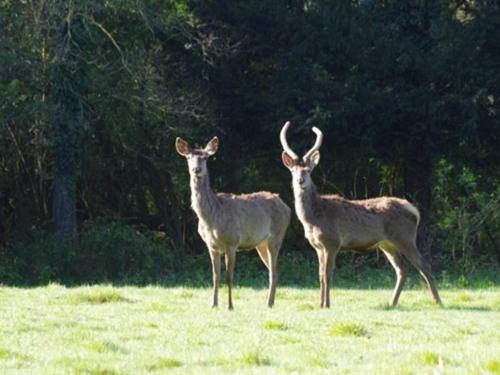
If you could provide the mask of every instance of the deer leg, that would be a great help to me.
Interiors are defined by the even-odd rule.
[[[209,250],[212,266],[213,291],[213,302],[212,307],[214,308],[218,306],[218,290],[220,275],[220,253],[219,253],[214,250]]]
[[[268,303],[268,307],[273,307],[275,300],[276,290],[278,278],[277,261],[277,253],[274,253],[270,251],[269,254],[270,254],[271,262],[271,267],[269,271],[269,288]]]
[[[325,307],[330,309],[330,291],[332,275],[332,271],[334,266],[336,257],[338,252],[337,248],[333,249],[328,249],[324,251],[325,259],[324,265],[325,269],[324,277],[325,291]]]
[[[268,269],[269,273],[269,284],[268,303],[268,307],[272,307],[274,305],[276,290],[278,275],[277,266],[277,262],[280,245],[277,246],[271,242],[259,244],[256,248],[259,255],[261,259]]]
[[[269,242],[267,250],[269,258],[269,286],[268,307],[272,307],[274,304],[277,284],[278,278],[278,257],[280,249],[282,242],[282,238],[275,241],[272,240]]]
[[[324,253],[322,249],[316,249],[318,259],[319,263],[318,273],[320,286],[320,307],[323,308],[325,304],[325,280],[324,275],[325,271],[324,262],[325,264],[324,257]]]
[[[259,256],[262,261],[269,270],[270,266],[269,263],[268,248],[268,244],[264,242],[256,246],[256,249]]]
[[[400,294],[402,290],[404,284],[407,278],[407,272],[406,267],[404,263],[404,260],[401,255],[397,253],[393,253],[385,249],[381,249],[393,267],[396,273],[397,278],[391,301],[391,306],[394,307],[397,305]]]
[[[228,308],[229,310],[233,310],[232,296],[232,283],[234,271],[236,252],[235,250],[231,249],[225,253],[226,276],[226,280],[228,288]]]
[[[412,265],[415,266],[422,277],[431,291],[434,301],[438,304],[442,305],[442,303],[436,286],[435,281],[431,273],[429,264],[422,256],[417,247],[413,244],[408,244],[405,246],[400,248],[402,252]]]

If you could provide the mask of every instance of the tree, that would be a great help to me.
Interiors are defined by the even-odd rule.
[[[85,80],[84,63],[78,50],[86,32],[83,21],[79,2],[69,1],[55,1],[50,12],[53,18],[49,21],[55,26],[51,43],[53,57],[51,61],[50,72],[51,85],[49,97],[49,102],[51,106],[51,135],[53,166],[52,215],[56,232],[61,238],[75,242],[78,234],[76,208],[77,198],[76,193],[77,173],[80,162],[81,135],[83,119],[82,106],[82,99],[85,94],[83,88]]]

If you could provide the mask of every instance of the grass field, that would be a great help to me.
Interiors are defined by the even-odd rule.
[[[387,289],[364,290],[334,289],[332,295],[333,307],[329,310],[318,309],[318,289],[278,288],[276,307],[270,310],[266,306],[266,290],[243,287],[236,288],[234,293],[235,311],[225,310],[226,289],[222,288],[220,294],[222,305],[219,309],[210,309],[211,290],[206,288],[119,287],[103,286],[68,288],[53,283],[46,287],[24,289],[1,287],[0,292],[0,373],[52,374],[231,373],[351,373],[356,374],[465,373],[469,374],[500,373],[500,289],[496,287],[480,290],[441,290],[444,308],[432,305],[430,292],[423,289],[404,290],[398,308],[390,310],[386,304],[392,292]]]

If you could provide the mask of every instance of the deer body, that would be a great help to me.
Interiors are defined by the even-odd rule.
[[[178,138],[176,142],[177,151],[188,159],[188,163],[190,175],[191,203],[192,207],[199,219],[198,232],[208,247],[212,263],[213,291],[213,307],[218,306],[218,287],[220,275],[220,257],[224,254],[227,272],[228,296],[228,303],[229,309],[233,309],[231,286],[233,276],[236,252],[242,250],[249,250],[255,248],[269,271],[269,287],[268,306],[272,307],[274,303],[277,280],[277,259],[282,242],[291,217],[291,210],[276,194],[265,192],[238,195],[222,193],[214,193],[210,186],[206,162],[207,158],[215,153],[218,147],[218,142],[217,138],[212,139],[205,149],[191,149],[186,142]]]
[[[297,215],[303,226],[306,239],[310,242],[318,242],[324,239],[337,243],[341,249],[365,250],[373,249],[388,242],[399,233],[413,233],[416,237],[416,225],[419,219],[418,211],[407,200],[391,197],[383,197],[364,200],[348,200],[336,195],[319,195],[313,185],[304,192],[299,191],[295,196],[295,207]],[[399,220],[395,222],[394,217],[396,212]]]
[[[235,195],[223,193],[214,194],[214,206],[210,208],[209,212],[200,210],[193,204],[193,208],[199,218],[198,231],[204,242],[211,248],[221,253],[225,253],[231,249],[242,250],[251,250],[271,237],[273,233],[279,232],[286,216],[282,215],[284,202],[275,194],[263,192],[244,195]]]
[[[319,150],[322,140],[322,134],[319,129],[313,128],[317,135],[316,143],[310,151],[305,154],[301,161],[290,148],[286,140],[286,132],[290,124],[287,122],[281,132],[280,138],[284,150],[282,155],[283,163],[291,170],[296,213],[304,228],[305,236],[312,247],[316,250],[319,262],[319,275],[321,299],[321,307],[330,307],[329,294],[332,270],[338,251],[343,248],[358,251],[380,248],[396,271],[397,279],[391,303],[394,307],[397,303],[407,275],[404,258],[416,267],[430,289],[436,302],[441,303],[429,265],[421,255],[416,245],[416,238],[420,215],[417,209],[406,200],[393,197],[384,197],[362,200],[348,200],[336,195],[319,195],[310,175],[315,166],[319,163]]]

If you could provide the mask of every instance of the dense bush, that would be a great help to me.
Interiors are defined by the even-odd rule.
[[[164,233],[147,231],[143,233],[132,226],[112,221],[98,220],[94,222],[86,222],[83,227],[79,244],[71,245],[44,231],[34,228],[28,237],[11,245],[1,248],[0,271],[2,282],[10,284],[36,284],[54,281],[70,283],[81,282],[89,283],[96,282],[130,282],[136,284],[150,283],[155,281],[172,279],[179,273],[180,261],[179,256]]]
[[[455,268],[467,273],[474,267],[485,266],[498,266],[500,261],[500,239],[498,235],[500,231],[500,186],[493,184],[488,185],[488,179],[482,178],[466,167],[459,168],[445,160],[440,160],[436,168],[433,189],[433,215],[431,219],[432,224],[430,234],[430,238],[437,254],[438,261],[448,269]]]
[[[72,284],[108,282],[119,284],[145,285],[149,284],[211,286],[211,268],[208,254],[184,254],[178,251],[164,233],[138,229],[134,226],[101,219],[93,222],[89,221],[84,224],[79,245],[69,245],[43,230],[34,228],[24,239],[0,248],[0,283],[11,285],[38,285],[53,282]],[[341,251],[337,260],[337,266],[334,272],[334,283],[336,287],[366,288],[383,287],[392,288],[395,278],[392,268],[378,251],[363,255]],[[488,286],[500,282],[497,263],[484,257],[479,259],[469,254],[467,263],[451,262],[449,255],[444,250],[434,259],[436,279],[446,286]],[[318,273],[316,254],[305,241],[298,243],[287,239],[284,244],[279,257],[279,285],[317,287]],[[235,273],[235,284],[267,288],[268,272],[255,252],[238,252]],[[449,235],[453,228],[441,230],[437,225],[435,242],[442,241],[443,247],[454,243]],[[408,285],[420,285],[422,281],[414,269]],[[454,256],[462,260],[463,253],[458,250]],[[474,238],[481,238],[480,234],[474,232]],[[445,216],[437,222],[447,222]],[[457,268],[456,264],[464,265]]]

